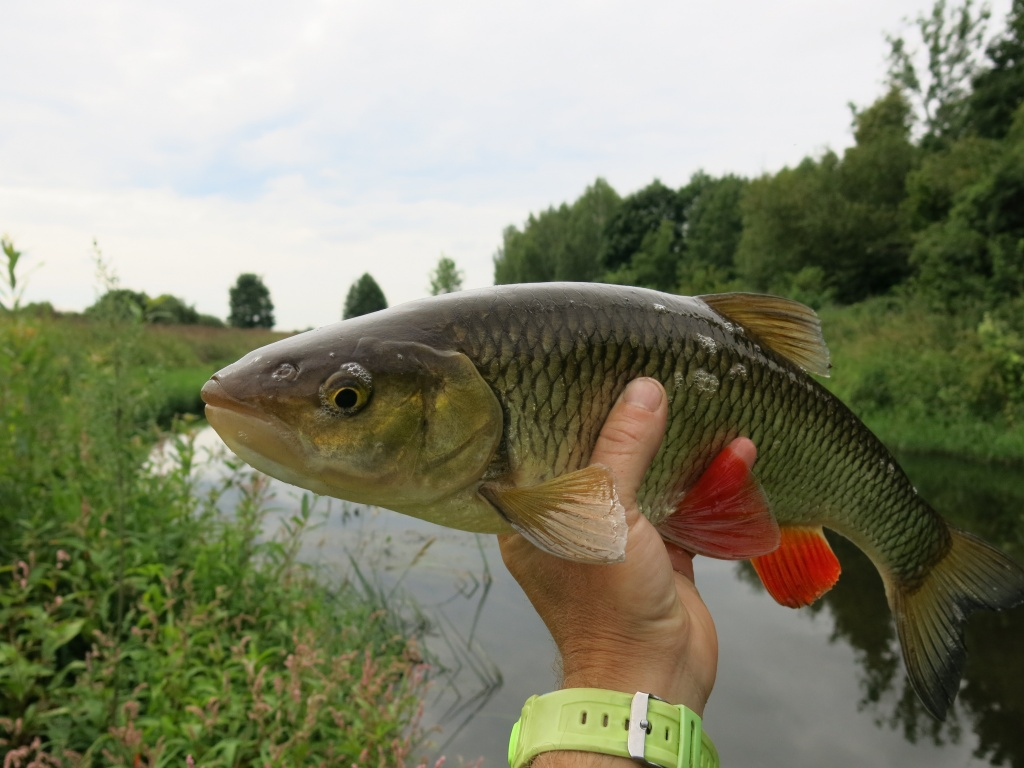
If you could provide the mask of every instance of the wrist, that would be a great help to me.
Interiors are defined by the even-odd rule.
[[[607,690],[587,688],[568,689],[529,698],[523,707],[520,719],[513,727],[509,745],[509,765],[513,768],[526,768],[537,758],[543,758],[540,765],[569,767],[578,765],[593,767],[625,765],[625,759],[654,767],[718,768],[717,750],[703,731],[701,718],[686,707],[672,705],[644,692],[629,694]]]
[[[638,646],[625,650],[595,650],[567,652],[562,656],[562,673],[561,688],[595,688],[632,694],[637,691],[648,692],[669,703],[684,706],[702,717],[714,680],[703,685],[692,675],[684,657],[662,656]]]

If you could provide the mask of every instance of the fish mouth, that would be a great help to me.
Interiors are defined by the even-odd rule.
[[[207,406],[224,407],[229,403],[233,403],[237,402],[227,394],[220,380],[218,375],[215,375],[206,382],[202,388],[200,395],[204,402]]]
[[[283,481],[322,494],[328,494],[329,488],[310,476],[306,468],[305,451],[294,431],[276,417],[231,396],[215,375],[202,387],[201,396],[205,403],[205,415],[208,422],[232,451],[241,459],[256,469]]]

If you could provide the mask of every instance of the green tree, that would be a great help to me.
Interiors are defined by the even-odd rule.
[[[235,284],[229,291],[229,300],[230,312],[228,320],[230,326],[243,328],[273,328],[275,322],[274,315],[274,308],[268,289],[260,277],[252,273],[244,273],[239,276]]]
[[[615,215],[620,202],[617,194],[605,180],[598,178],[571,206],[564,203],[557,208],[551,207],[537,215],[531,214],[521,230],[514,226],[507,227],[503,233],[502,245],[494,256],[495,284],[555,281],[592,281],[598,279],[604,270],[600,259],[607,242],[606,229]]]
[[[460,291],[462,288],[463,276],[461,271],[452,259],[442,254],[430,276],[430,294],[433,296]]]
[[[1005,140],[998,144],[999,153],[988,165],[987,173],[972,172],[980,178],[955,192],[948,217],[932,224],[920,234],[911,255],[912,263],[916,269],[914,287],[943,308],[980,319],[982,312],[991,306],[1017,299],[1024,293],[1024,105],[1017,110],[1014,123]]]
[[[741,202],[743,217],[743,230],[735,258],[737,270],[746,285],[755,290],[789,294],[788,287],[793,275],[810,266],[820,266],[824,255],[821,250],[832,238],[834,231],[830,221],[839,214],[841,203],[836,187],[836,169],[840,159],[829,151],[818,161],[806,157],[796,168],[785,168],[774,175],[765,175],[750,182]]]
[[[751,183],[743,198],[744,227],[736,257],[738,272],[752,288],[794,295],[797,289],[803,294],[818,292],[848,304],[887,291],[909,275],[910,233],[903,204],[907,176],[914,167],[918,156],[910,138],[909,106],[899,90],[894,90],[854,116],[855,144],[840,157],[829,151],[819,160],[805,159],[796,169],[784,169],[774,176],[766,176]],[[811,288],[820,280],[820,291]]]
[[[220,318],[212,315],[200,313],[196,321],[196,324],[209,327],[216,327],[220,328],[225,327],[224,321]]]
[[[200,317],[198,311],[192,306],[186,304],[184,300],[169,294],[164,294],[147,302],[146,313],[147,322],[162,324],[198,324]]]
[[[146,293],[120,288],[114,288],[106,292],[92,305],[85,309],[84,314],[91,317],[119,321],[125,321],[144,320],[150,299]]]
[[[561,253],[561,258],[557,265],[555,279],[559,280],[587,282],[597,280],[603,272],[603,255],[608,246],[607,230],[621,204],[621,196],[602,178],[597,178],[571,207],[568,221],[567,246]]]
[[[645,239],[662,228],[662,222],[668,222],[672,240],[667,246],[670,252],[676,255],[682,252],[685,215],[688,199],[655,179],[650,185],[623,199],[605,229],[606,245],[602,254],[604,267],[610,272],[627,267],[635,255],[644,248]]]
[[[973,136],[968,136],[951,143],[948,147],[923,155],[920,165],[909,174],[906,181],[907,198],[904,204],[909,217],[909,224],[914,231],[920,231],[935,223],[944,221],[950,214],[957,198],[968,188],[977,183],[988,174],[1000,155],[1002,147],[1000,142]]]
[[[743,228],[741,201],[748,180],[730,174],[717,179],[698,171],[680,193],[691,200],[686,209],[686,220],[683,251],[676,268],[676,278],[679,292],[686,294],[718,292],[737,289],[735,259]]]
[[[570,210],[564,203],[558,209],[550,208],[537,215],[531,213],[521,231],[514,226],[506,227],[503,233],[502,244],[494,258],[496,284],[556,281],[556,265],[561,259],[561,253],[566,246]]]
[[[919,14],[914,23],[926,53],[927,63],[923,72],[915,61],[918,52],[901,37],[888,36],[890,47],[889,84],[908,94],[913,100],[913,106],[922,121],[924,130],[923,144],[927,147],[942,146],[964,134],[969,124],[969,98],[972,80],[979,71],[981,47],[990,13],[986,5],[975,11],[973,0],[966,0],[958,7],[948,8],[946,0],[937,0],[929,14]]]
[[[347,319],[371,313],[388,307],[384,292],[369,273],[365,273],[351,285],[344,304],[343,319]]]
[[[684,240],[687,261],[727,271],[733,269],[735,254],[742,232],[742,213],[740,202],[748,180],[731,174],[718,179],[700,173],[693,176],[687,187],[691,200],[686,212],[686,230]]]
[[[665,291],[672,291],[676,289],[677,281],[677,265],[679,258],[679,243],[680,239],[676,222],[663,218],[656,229],[645,234],[638,248],[632,255],[630,261],[607,273],[603,279],[607,282],[628,285],[635,285]]]
[[[982,137],[997,139],[1003,138],[1010,130],[1016,109],[1024,102],[1024,0],[1014,0],[1007,21],[1005,31],[988,46],[986,53],[989,63],[974,76],[969,103],[971,127]]]

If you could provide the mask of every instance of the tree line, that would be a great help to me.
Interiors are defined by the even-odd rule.
[[[1024,74],[1024,0],[1015,0],[1003,30],[984,46],[988,12],[968,1],[954,8],[942,0],[913,22],[913,39],[890,35],[889,69],[885,92],[865,109],[851,105],[854,145],[840,153],[829,151],[773,173],[754,178],[698,172],[678,190],[658,181],[623,197],[600,177],[575,201],[531,215],[521,227],[508,226],[494,260],[495,283],[571,280],[623,283],[688,294],[738,289],[779,293],[819,306],[825,303],[851,304],[873,296],[902,292],[920,297],[935,307],[979,317],[987,308],[1009,304],[1024,309]]]
[[[200,313],[182,298],[168,294],[152,297],[143,292],[122,288],[111,288],[84,310],[85,316],[133,320],[159,324],[202,325],[224,327],[226,322],[215,316]],[[229,312],[226,325],[241,328],[273,328],[275,324],[274,306],[269,289],[261,275],[243,272],[229,290]],[[388,302],[382,289],[370,273],[365,273],[348,288],[341,317],[347,319],[387,308]],[[429,276],[430,295],[436,295],[462,290],[463,273],[452,259],[442,254]],[[20,307],[22,311],[32,314],[57,314],[50,302],[38,302]],[[16,264],[21,255],[5,237],[1,243],[8,262]],[[0,296],[0,309],[8,308]]]

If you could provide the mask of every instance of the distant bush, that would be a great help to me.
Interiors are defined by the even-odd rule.
[[[145,312],[146,322],[170,324],[195,324],[199,322],[200,315],[193,306],[188,305],[181,299],[169,294],[164,294],[147,301]]]
[[[195,324],[211,327],[215,327],[219,328],[226,327],[226,323],[218,317],[206,314],[199,314]]]

